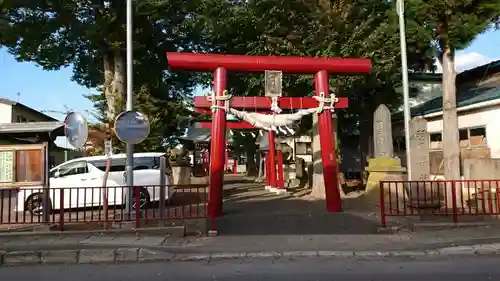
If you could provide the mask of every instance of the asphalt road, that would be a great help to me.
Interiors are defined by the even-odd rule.
[[[30,281],[34,280],[107,281],[137,281],[141,280],[156,281],[180,280],[184,281],[205,280],[229,280],[246,281],[269,280],[302,280],[313,281],[328,280],[345,281],[371,280],[398,281],[413,280],[439,281],[444,280],[465,281],[500,280],[500,256],[496,257],[484,257],[449,259],[442,257],[438,259],[408,260],[379,260],[311,259],[292,261],[257,260],[244,262],[231,261],[212,263],[190,263],[186,262],[172,263],[129,264],[111,265],[67,265],[0,268],[0,280]]]

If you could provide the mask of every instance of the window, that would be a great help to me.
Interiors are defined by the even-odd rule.
[[[125,170],[125,166],[123,165],[111,165],[110,168],[109,172],[124,172]],[[104,165],[96,166],[99,170],[100,170],[104,172],[106,171],[106,164],[102,164]]]
[[[145,166],[149,169],[153,169],[156,163],[155,162],[155,158],[153,157],[134,157],[134,166],[135,166],[134,170],[137,170],[137,167],[144,166]],[[159,164],[159,161],[158,162]]]
[[[461,148],[467,148],[481,146],[487,146],[486,132],[485,127],[473,127],[471,128],[463,128],[459,130],[459,142]],[[436,149],[443,150],[442,136],[442,132],[436,133],[430,133],[430,149]]]
[[[134,170],[158,169],[160,165],[160,157],[135,157],[134,160]],[[126,166],[126,159],[111,159],[111,163],[110,172],[125,172]],[[94,166],[98,169],[104,172],[106,168],[106,160],[90,160],[89,163]],[[167,168],[168,166],[168,160],[167,162]]]
[[[467,129],[460,129],[459,132],[459,139],[460,147],[467,147],[469,146],[469,142],[468,131]]]
[[[443,148],[442,143],[442,133],[440,132],[436,132],[438,133],[430,133],[429,138],[430,136],[430,148],[433,149],[441,149]]]
[[[485,127],[480,127],[476,128],[473,128],[469,129],[469,140],[470,146],[486,146],[486,131]]]
[[[463,148],[482,146],[486,146],[487,145],[486,138],[486,131],[485,127],[471,127],[473,128],[468,128],[462,129],[459,131],[460,139],[460,147]]]
[[[16,182],[33,182],[42,181],[42,178],[44,166],[42,160],[43,159],[42,150],[17,150],[16,153]]]
[[[64,177],[74,175],[83,174],[88,172],[87,163],[84,161],[78,161],[61,166],[57,171],[59,172],[59,177]]]
[[[19,116],[19,114],[16,118],[17,123],[23,123],[27,122],[27,118],[23,116]]]
[[[112,159],[110,168],[110,172],[121,172],[125,171],[125,166],[124,161],[117,161],[120,159]],[[92,160],[88,162],[94,166],[98,169],[104,172],[106,169],[106,160],[102,160],[94,161],[96,160]]]
[[[137,166],[133,169],[136,170],[146,170],[151,169],[147,166]]]
[[[442,135],[439,131],[439,133],[431,133],[430,136],[430,141],[433,142],[442,142]]]

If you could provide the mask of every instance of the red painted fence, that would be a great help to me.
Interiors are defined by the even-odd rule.
[[[449,217],[453,223],[457,223],[466,217],[478,216],[482,217],[495,216],[500,215],[500,207],[498,199],[500,194],[500,180],[461,180],[457,181],[380,181],[380,211],[381,223],[384,228],[387,224],[387,217],[399,217],[434,216]]]
[[[99,187],[80,187],[50,188],[48,198],[41,188],[27,188],[0,190],[0,228],[14,228],[24,225],[30,225],[45,224],[56,225],[59,231],[65,230],[68,223],[79,229],[85,224],[111,223],[126,222],[134,222],[135,228],[153,226],[159,221],[182,221],[194,219],[210,219],[213,228],[213,218],[208,218],[207,203],[208,185],[201,185],[191,184],[189,185],[155,186],[136,186],[132,188],[132,208],[125,208],[128,186],[106,187],[107,193],[103,192],[105,188]],[[46,215],[43,201],[49,198],[49,211]],[[166,197],[161,203],[160,193]],[[105,212],[106,201],[108,206]],[[164,193],[160,190],[164,188]]]

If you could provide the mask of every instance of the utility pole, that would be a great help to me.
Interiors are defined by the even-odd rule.
[[[405,28],[404,13],[404,0],[397,0],[397,11],[399,19],[400,42],[401,54],[402,84],[403,92],[404,114],[405,143],[406,151],[406,163],[408,180],[412,180],[411,167],[411,161],[410,138],[410,122],[411,116],[409,100],[409,89],[408,70],[407,61],[406,38]]]
[[[127,0],[126,4],[126,77],[127,81],[126,88],[127,93],[126,108],[127,111],[133,111],[133,37],[133,27],[132,0]],[[134,144],[130,143],[126,143],[126,154],[127,158],[126,165],[126,184],[128,187],[128,193],[127,204],[126,208],[128,214],[132,208],[133,187],[134,183],[133,174],[134,161],[133,157],[134,153]]]

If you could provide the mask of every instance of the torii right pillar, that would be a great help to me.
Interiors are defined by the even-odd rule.
[[[320,140],[323,171],[325,190],[327,209],[330,212],[341,212],[342,208],[340,190],[339,192],[338,182],[336,145],[334,135],[334,131],[332,119],[332,114],[331,110],[324,110],[318,114],[318,131]],[[314,77],[315,91],[315,96],[323,96],[326,98],[330,98],[330,94],[329,75],[327,71],[321,70],[316,73]]]

